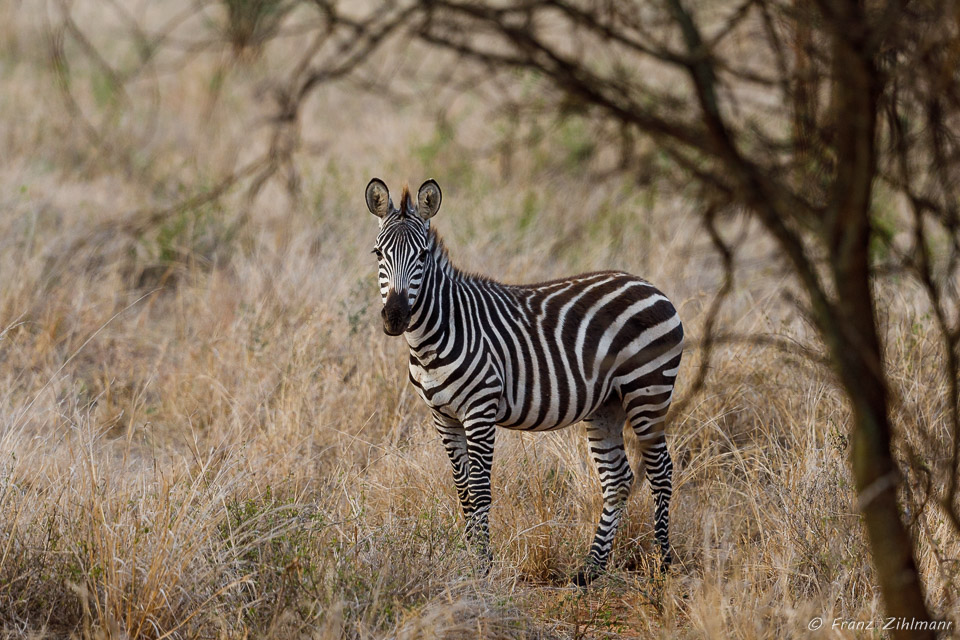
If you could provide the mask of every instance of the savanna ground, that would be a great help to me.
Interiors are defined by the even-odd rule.
[[[391,78],[404,97],[352,82],[327,85],[304,105],[295,158],[297,190],[274,178],[249,205],[240,187],[196,206],[173,206],[212,188],[270,143],[269,86],[304,42],[294,34],[237,59],[228,44],[171,58],[119,92],[74,37],[55,66],[50,31],[60,18],[59,4],[0,4],[0,625],[9,636],[414,638],[883,637],[831,629],[833,620],[874,621],[883,616],[847,465],[848,414],[826,369],[796,355],[743,340],[718,345],[704,390],[690,397],[707,310],[723,278],[721,263],[694,215],[696,195],[588,170],[601,150],[578,119],[543,118],[540,136],[506,154],[498,142],[511,134],[508,118],[492,116],[478,96],[434,87],[423,51],[385,49],[374,58],[370,78]],[[668,432],[676,466],[672,532],[678,563],[662,581],[654,575],[651,496],[643,482],[633,492],[607,575],[586,592],[566,586],[586,552],[602,502],[580,427],[550,434],[498,433],[491,520],[495,562],[489,577],[476,574],[445,455],[425,410],[407,382],[404,343],[381,333],[373,245],[377,222],[365,209],[361,191],[373,175],[395,188],[433,176],[445,192],[436,223],[458,265],[508,281],[531,281],[608,267],[640,274],[664,289],[680,310],[690,343]],[[885,283],[883,319],[897,405],[897,456],[940,465],[950,445],[935,362],[941,355],[923,299],[903,283]],[[734,292],[718,319],[718,331],[742,336],[781,337],[818,349],[772,249],[737,220],[728,220],[725,233],[744,236]],[[907,510],[932,611],[958,625],[957,576],[960,544],[936,509]],[[79,29],[117,66],[136,57],[114,5],[90,1],[72,8]],[[184,39],[214,39],[224,14],[215,7],[183,29]],[[134,11],[146,25],[158,25],[173,11],[163,3]],[[807,631],[814,616],[826,619],[824,630]]]

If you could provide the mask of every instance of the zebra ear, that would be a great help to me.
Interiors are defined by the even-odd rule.
[[[422,184],[418,192],[418,209],[419,215],[423,220],[427,220],[433,217],[439,210],[442,198],[441,190],[437,182],[433,179],[429,179]]]
[[[371,213],[380,218],[385,217],[392,207],[387,186],[383,181],[378,178],[373,178],[368,184],[365,191],[365,196],[367,207]]]

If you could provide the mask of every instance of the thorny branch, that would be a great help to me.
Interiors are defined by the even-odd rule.
[[[133,212],[122,228],[135,235],[174,214],[216,201],[242,184],[247,183],[243,209],[231,225],[234,232],[246,222],[250,208],[264,186],[282,170],[286,173],[286,189],[295,197],[299,191],[299,178],[293,157],[300,143],[299,120],[302,104],[322,86],[353,75],[378,49],[414,17],[416,5],[376,7],[358,19],[339,11],[336,0],[315,0],[312,5],[314,19],[304,22],[306,30],[315,32],[311,44],[293,67],[288,79],[272,88],[273,113],[268,119],[270,134],[266,149],[255,159],[219,178],[216,183],[175,203],[152,210]],[[108,128],[114,125],[108,116],[100,126],[94,125],[71,89],[69,58],[64,49],[68,42],[76,43],[82,55],[88,58],[129,106],[126,85],[143,81],[145,74],[150,73],[154,82],[160,74],[176,71],[194,57],[227,45],[222,36],[184,41],[178,37],[178,29],[206,11],[205,3],[197,2],[170,18],[158,31],[151,33],[139,23],[120,2],[109,3],[129,31],[128,40],[137,46],[139,62],[123,72],[113,68],[73,18],[71,0],[58,0],[59,21],[50,28],[51,56],[61,94],[68,112],[100,153],[109,156],[113,151]],[[158,60],[164,50],[180,50],[184,54],[162,68]],[[264,37],[265,41],[287,34],[278,29]]]
[[[715,198],[741,206],[760,222],[779,247],[805,291],[808,305],[855,414],[853,465],[866,500],[862,502],[889,611],[909,611],[929,617],[918,582],[906,586],[897,576],[918,574],[893,496],[895,469],[890,450],[890,402],[870,282],[895,269],[877,269],[869,253],[871,244],[884,241],[872,197],[873,176],[891,175],[891,164],[916,165],[931,157],[935,166],[920,181],[902,171],[887,183],[908,197],[924,179],[930,184],[909,201],[929,201],[925,212],[914,206],[914,240],[902,264],[915,271],[934,309],[945,355],[943,370],[953,434],[953,452],[943,504],[957,532],[958,397],[956,270],[958,237],[953,193],[960,160],[947,123],[960,124],[960,104],[954,86],[958,52],[954,2],[938,13],[925,4],[835,2],[791,3],[762,0],[734,4],[725,17],[677,0],[629,11],[617,3],[573,7],[563,2],[492,3],[432,0],[419,28],[423,40],[494,69],[519,69],[542,74],[556,106],[575,99],[596,118],[628,124],[657,143]],[[717,209],[707,206],[703,217],[727,274],[707,314],[704,353],[708,363],[716,310],[732,287],[733,259],[714,225]],[[749,37],[759,27],[771,63],[735,69],[724,42]],[[921,115],[927,126],[912,134],[923,143],[877,147],[884,100],[890,106],[892,131]],[[623,72],[633,64],[636,69],[658,66],[663,73],[684,72],[688,83],[671,89],[671,101],[641,73]],[[749,83],[779,85],[779,105],[743,104]],[[948,250],[935,257],[929,247],[934,237],[923,221],[930,214],[937,215]],[[617,49],[619,65],[602,64],[603,53]],[[637,24],[658,24],[659,39]],[[782,123],[782,127],[759,126],[760,117]],[[914,84],[890,82],[899,76],[914,78]],[[819,108],[825,92],[830,104]],[[702,385],[703,368],[693,387]]]

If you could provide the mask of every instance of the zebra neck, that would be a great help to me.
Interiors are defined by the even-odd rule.
[[[455,346],[465,333],[467,320],[457,302],[462,301],[465,289],[471,291],[473,296],[500,284],[487,278],[462,271],[453,264],[441,238],[435,230],[431,228],[428,244],[429,253],[420,292],[411,312],[410,326],[404,334],[411,351],[411,356],[425,365],[438,355]]]
[[[450,327],[453,317],[450,301],[452,288],[457,286],[456,273],[445,254],[434,245],[426,266],[420,291],[411,313],[410,327],[404,334],[413,355],[419,358],[445,342],[450,331]]]

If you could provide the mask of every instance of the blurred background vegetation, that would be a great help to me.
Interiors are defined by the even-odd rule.
[[[294,0],[14,1],[0,4],[0,625],[10,636],[416,638],[807,637],[810,618],[874,620],[892,611],[959,623],[957,210],[958,12],[956,3],[677,2],[310,2]],[[552,434],[499,433],[494,475],[494,571],[481,578],[467,549],[445,454],[406,378],[404,345],[381,334],[371,245],[377,228],[360,195],[373,175],[393,186],[434,177],[445,191],[437,225],[458,265],[511,283],[605,268],[625,269],[651,280],[677,303],[690,343],[668,432],[678,469],[672,526],[679,566],[660,581],[652,572],[652,506],[648,487],[635,489],[607,576],[587,592],[566,588],[591,537],[601,498],[579,427]],[[919,577],[893,599],[889,577],[906,569]],[[879,547],[873,526],[897,528]]]

